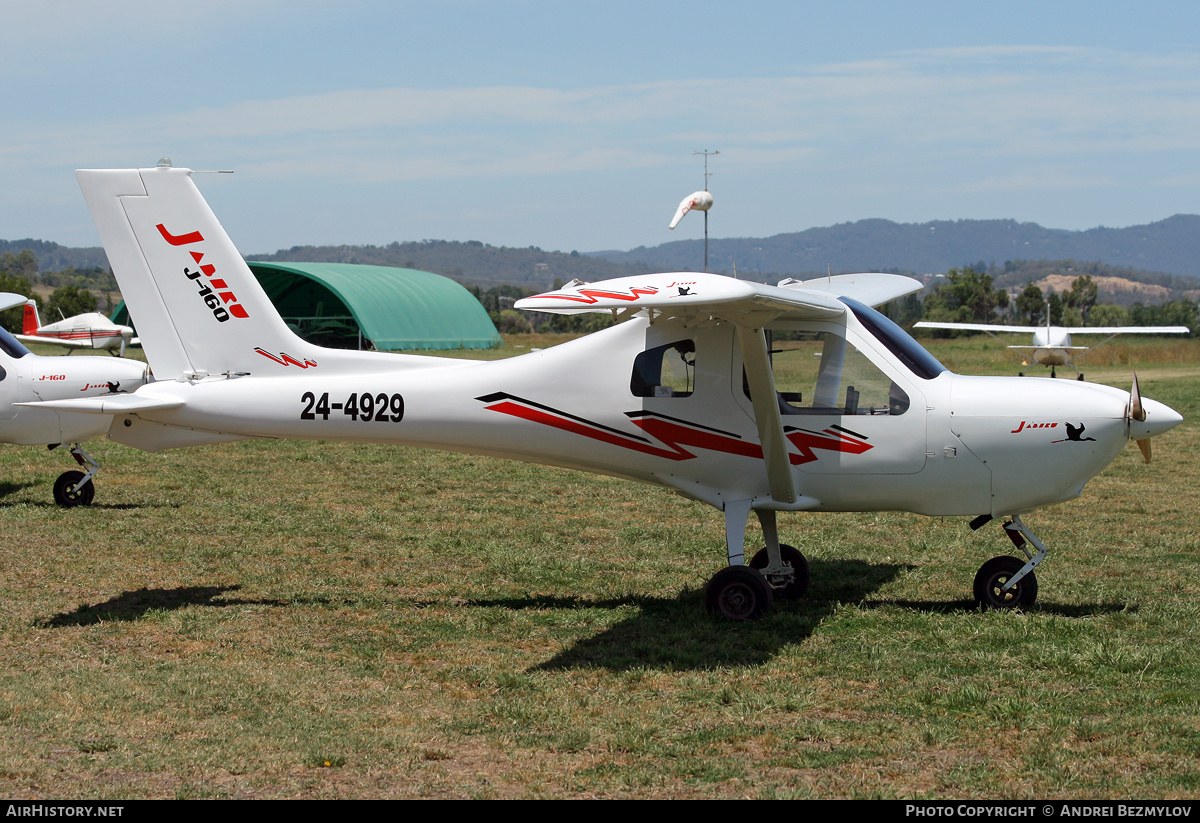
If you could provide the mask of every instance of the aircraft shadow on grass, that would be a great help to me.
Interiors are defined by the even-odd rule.
[[[578,668],[696,670],[729,665],[757,665],[768,661],[784,647],[804,641],[842,603],[858,603],[903,572],[906,567],[892,564],[876,564],[852,560],[811,561],[813,586],[801,601],[777,602],[778,608],[769,619],[756,622],[732,622],[712,619],[696,606],[703,598],[703,590],[686,590],[674,599],[629,597],[610,605],[638,605],[640,613],[591,638],[580,641],[536,668],[547,670]],[[473,605],[498,605],[513,608],[543,608],[550,604],[534,599],[526,601],[473,601]],[[605,602],[571,601],[563,605],[568,608],[605,607]]]
[[[804,642],[843,603],[869,609],[888,607],[949,615],[981,611],[974,599],[939,601],[886,600],[866,602],[866,598],[911,566],[869,563],[859,560],[830,560],[811,562],[813,586],[802,600],[781,604],[768,620],[739,623],[709,619],[695,606],[703,597],[702,590],[686,590],[675,599],[630,597],[611,601],[591,601],[569,598],[532,598],[470,602],[477,606],[500,606],[510,608],[610,608],[623,605],[638,605],[639,615],[616,625],[594,637],[584,639],[539,666],[537,670],[557,670],[577,668],[690,670],[726,666],[755,665],[767,662],[784,647]],[[1030,609],[1035,612],[1075,618],[1137,609],[1126,604],[1112,602],[1075,605],[1040,603]]]
[[[22,482],[0,481],[0,500],[11,495],[38,484],[34,482]],[[1,504],[5,506],[10,504]]]
[[[134,621],[143,618],[149,611],[168,611],[194,606],[222,608],[241,605],[259,605],[282,606],[289,605],[289,600],[224,598],[225,593],[237,591],[241,586],[196,586],[168,589],[146,588],[124,593],[104,602],[93,605],[84,605],[73,611],[61,613],[38,625],[44,628],[91,625],[102,622]]]

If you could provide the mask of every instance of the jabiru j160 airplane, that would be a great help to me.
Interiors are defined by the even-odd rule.
[[[1000,325],[931,321],[921,321],[914,324],[914,328],[924,328],[950,330],[983,331],[999,340],[998,333],[1017,333],[1032,334],[1032,345],[1009,345],[1008,348],[1020,352],[1024,358],[1024,365],[1039,365],[1051,368],[1051,377],[1056,377],[1056,367],[1067,366],[1076,371],[1078,381],[1085,377],[1075,364],[1083,355],[1121,334],[1188,334],[1191,330],[1186,326],[1059,327],[1051,325],[1049,321],[1050,311],[1047,303],[1047,324],[1042,326]],[[1091,346],[1072,345],[1071,333],[1078,335],[1106,335],[1105,339]]]
[[[491,362],[325,349],[300,340],[286,327],[196,187],[188,169],[160,168],[76,172],[156,379],[132,392],[35,404],[62,413],[111,417],[110,438],[148,451],[253,438],[292,438],[405,444],[505,457],[616,476],[657,486],[709,504],[724,515],[727,564],[706,585],[706,606],[714,615],[747,620],[769,611],[775,598],[800,597],[809,583],[809,566],[801,552],[779,541],[778,512],[899,511],[971,518],[976,529],[996,517],[1024,557],[1004,555],[985,562],[974,580],[974,595],[984,608],[1026,607],[1037,597],[1035,569],[1048,552],[1021,517],[1036,508],[1074,498],[1132,439],[1145,441],[1182,421],[1176,411],[1133,392],[1083,383],[955,375],[873,307],[921,288],[913,279],[887,274],[856,274],[768,286],[705,273],[664,273],[569,286],[517,302],[517,308],[565,313],[603,311],[621,321],[609,328],[543,351]],[[766,546],[745,560],[746,527],[752,511],[761,523]]]
[[[71,454],[85,471],[70,470],[60,475],[53,486],[54,500],[63,507],[91,504],[95,492],[93,479],[100,466],[80,445],[82,441],[106,436],[112,421],[92,416],[65,414],[36,405],[41,402],[80,397],[94,397],[129,392],[149,380],[146,364],[130,360],[94,357],[46,357],[33,354],[10,332],[0,327],[0,442],[21,445],[46,445],[53,449],[64,443],[69,444]],[[0,311],[27,303],[26,296],[0,292]]]

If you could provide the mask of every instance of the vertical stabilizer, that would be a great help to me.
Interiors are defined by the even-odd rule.
[[[31,299],[25,302],[23,314],[23,322],[22,333],[25,335],[35,335],[40,327],[40,321],[37,310],[35,301]]]
[[[137,170],[80,170],[75,172],[152,369],[159,380],[194,374],[261,371],[267,361],[259,351],[283,352],[300,361],[324,351],[298,338],[285,324],[193,182],[189,169],[163,167]]]

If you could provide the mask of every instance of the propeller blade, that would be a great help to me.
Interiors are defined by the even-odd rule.
[[[1151,439],[1143,439],[1141,440],[1137,440],[1136,442],[1143,456],[1145,464],[1149,464],[1151,461]]]
[[[1141,401],[1138,381],[1136,372],[1134,372],[1133,379],[1133,383],[1130,394],[1130,403],[1128,416],[1132,419],[1142,421],[1146,420],[1146,413]]]

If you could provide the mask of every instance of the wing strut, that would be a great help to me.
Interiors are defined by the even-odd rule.
[[[762,327],[739,326],[737,330],[750,391],[771,494],[775,501],[783,503],[795,503],[796,491],[778,403],[765,335]]]

